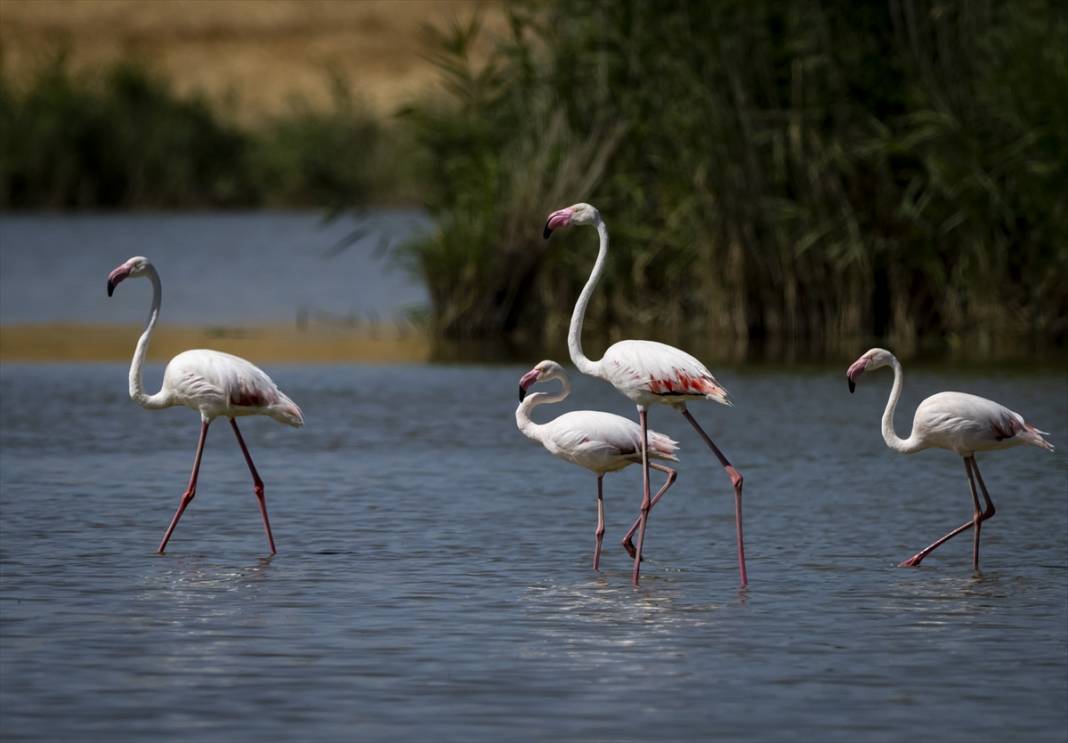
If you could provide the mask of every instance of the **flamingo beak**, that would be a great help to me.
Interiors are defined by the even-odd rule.
[[[108,297],[112,296],[115,288],[120,282],[129,276],[131,270],[124,264],[116,268],[108,275],[107,282],[107,293]]]
[[[519,381],[519,401],[522,402],[526,395],[527,389],[537,381],[541,373],[536,369],[532,369],[532,370],[524,374]]]
[[[861,357],[850,366],[847,371],[847,377],[849,389],[851,394],[855,391],[856,381],[859,377],[866,369],[870,363],[870,359],[865,357]]]
[[[543,238],[548,239],[554,229],[567,226],[570,222],[572,213],[568,207],[554,212],[550,214],[546,222],[543,232]]]

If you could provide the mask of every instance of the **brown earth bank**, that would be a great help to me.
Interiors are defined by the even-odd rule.
[[[154,333],[148,356],[149,362],[165,362],[182,351],[197,348],[209,348],[239,355],[257,364],[294,362],[303,363],[420,363],[429,360],[432,346],[424,334],[411,330],[383,329],[379,332],[323,329],[301,330],[287,327],[221,328],[161,327]],[[135,326],[17,325],[0,327],[0,362],[38,362],[129,361],[142,328]]]
[[[59,50],[65,50],[75,70],[93,70],[119,59],[138,59],[171,79],[180,93],[202,92],[214,100],[232,99],[238,116],[247,119],[283,111],[296,97],[314,106],[330,102],[332,73],[340,74],[360,97],[380,113],[390,113],[433,85],[438,73],[424,56],[426,26],[441,27],[479,15],[486,31],[474,49],[476,59],[490,51],[494,38],[507,31],[503,3],[486,0],[0,0],[0,66],[17,81],[23,79]]]

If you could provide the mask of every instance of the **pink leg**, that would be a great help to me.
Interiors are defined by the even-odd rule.
[[[632,581],[636,587],[639,583],[639,574],[643,547],[649,511],[651,507],[650,490],[650,480],[647,433],[647,410],[642,406],[638,407],[641,435],[641,444],[643,483],[643,497],[640,509],[639,521],[638,542],[634,558]]]
[[[963,524],[942,537],[907,560],[903,561],[897,567],[914,567],[919,565],[929,554],[948,540],[973,527],[977,528],[977,533],[973,543],[973,568],[978,569],[978,532],[982,522],[992,517],[996,512],[994,505],[990,499],[975,462],[974,457],[965,457],[964,462],[975,509],[973,519]],[[973,476],[973,467],[974,474],[978,476],[987,510],[980,511]]]
[[[605,534],[605,519],[603,497],[603,474],[597,475],[597,501],[598,519],[595,534],[596,541],[593,562],[593,569],[599,572],[599,561],[604,532]]]
[[[247,463],[254,482],[254,488],[255,494],[258,500],[266,534],[272,555],[276,553],[275,545],[269,522],[265,501],[264,490],[264,485],[256,469],[252,459],[239,430],[235,419],[231,417],[230,421]]]
[[[158,548],[158,553],[162,554],[180,518],[195,495],[202,454],[210,421],[202,421],[202,425],[191,475],[186,491],[182,495],[179,507],[173,517]]]
[[[654,508],[659,501],[673,484],[677,477],[677,471],[663,465],[658,464],[654,462],[650,462],[650,467],[665,473],[669,476],[664,484],[652,499],[650,505],[650,511]],[[632,543],[632,538],[634,534],[638,529],[640,524],[640,515],[632,525],[629,530],[621,541],[622,545],[632,559],[636,554],[636,549]]]
[[[743,486],[743,477],[730,463],[720,450],[684,406],[680,406],[680,411],[700,435],[724,468],[731,480],[735,493],[736,529],[736,535],[740,582],[741,587],[745,587],[748,583],[745,559],[741,502]]]

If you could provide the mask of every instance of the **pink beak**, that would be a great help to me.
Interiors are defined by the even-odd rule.
[[[570,222],[572,214],[570,208],[564,208],[551,213],[548,218],[543,231],[543,238],[548,240],[553,230],[567,226]]]
[[[537,381],[541,373],[536,369],[532,369],[521,377],[519,384],[519,399],[521,403],[526,395],[527,389]]]
[[[870,363],[870,359],[866,357],[861,357],[850,366],[847,371],[847,377],[850,393],[854,392],[857,378],[864,372]]]
[[[130,275],[130,270],[125,263],[116,268],[108,275],[107,282],[107,293],[110,298],[112,296],[115,286]]]

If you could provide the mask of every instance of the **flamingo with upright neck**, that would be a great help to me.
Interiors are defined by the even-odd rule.
[[[592,271],[574,307],[568,337],[570,359],[581,372],[607,381],[636,404],[642,436],[643,493],[637,549],[635,553],[632,580],[638,585],[642,550],[651,502],[647,431],[647,410],[650,405],[665,404],[680,412],[699,434],[729,476],[734,490],[738,568],[742,588],[748,583],[745,559],[741,504],[743,478],[687,409],[686,402],[692,400],[710,400],[730,406],[726,390],[699,360],[680,349],[658,342],[635,340],[620,341],[609,347],[599,361],[590,360],[583,352],[581,342],[582,326],[588,303],[605,268],[609,242],[607,227],[598,210],[587,203],[579,203],[550,213],[542,235],[547,240],[554,230],[573,225],[593,225],[599,234],[599,251]]]
[[[250,471],[271,553],[276,551],[265,502],[264,486],[237,425],[236,416],[265,415],[291,426],[300,427],[304,422],[301,410],[293,401],[281,392],[267,374],[246,360],[223,352],[202,349],[186,351],[174,357],[166,366],[161,390],[152,396],[143,391],[142,370],[152,334],[158,321],[161,304],[161,282],[157,271],[147,258],[136,255],[114,269],[107,278],[107,291],[109,298],[119,283],[128,278],[141,277],[149,279],[153,288],[152,304],[147,325],[136,346],[129,373],[129,393],[131,398],[145,409],[155,410],[183,404],[201,414],[201,428],[190,480],[158,549],[162,554],[180,518],[196,494],[198,474],[209,425],[217,417],[228,417]]]
[[[995,515],[995,508],[979,470],[975,457],[976,452],[1004,449],[1026,444],[1037,446],[1052,452],[1055,447],[1043,438],[1044,432],[1027,423],[1021,415],[991,400],[971,394],[956,392],[941,392],[926,398],[917,406],[910,435],[904,440],[896,434],[893,421],[903,384],[902,365],[891,352],[880,348],[872,348],[859,357],[846,371],[850,393],[855,390],[856,381],[863,372],[889,366],[893,369],[893,385],[881,422],[882,434],[887,447],[907,455],[929,448],[942,448],[958,453],[963,459],[974,507],[973,518],[950,532],[902,563],[898,567],[916,567],[931,552],[953,537],[968,529],[973,529],[973,569],[979,569],[979,546],[982,523]],[[977,481],[986,507],[981,509],[976,489]]]
[[[603,499],[603,478],[605,474],[623,469],[632,464],[641,462],[641,429],[632,421],[615,414],[586,410],[568,412],[544,424],[537,424],[529,417],[534,408],[540,405],[561,402],[570,394],[570,382],[563,368],[555,361],[545,360],[523,375],[519,383],[520,403],[515,412],[517,427],[527,437],[542,444],[552,454],[589,470],[597,475],[597,500],[598,514],[593,561],[593,569],[598,571],[602,541],[605,530],[605,519]],[[665,435],[648,430],[649,457],[662,460],[676,461],[677,443]],[[666,481],[651,501],[650,508],[654,507],[676,480],[677,471],[667,466],[650,461],[649,466],[668,475]],[[562,388],[555,393],[535,392],[528,395],[527,390],[534,384],[559,379]],[[633,534],[640,527],[640,517],[622,539],[622,544],[632,557],[637,553],[632,541]]]

